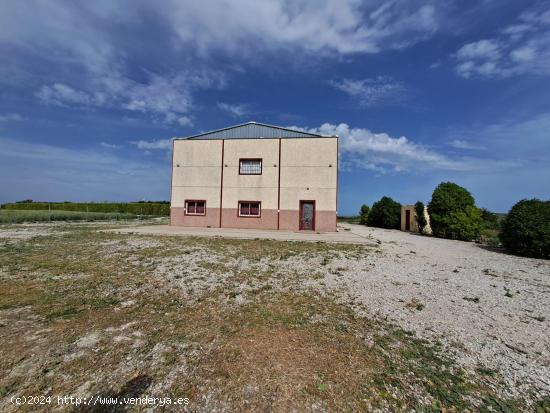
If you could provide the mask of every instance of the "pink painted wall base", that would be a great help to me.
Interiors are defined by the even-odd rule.
[[[222,211],[222,227],[227,228],[260,229],[277,229],[277,210],[269,209],[263,209],[261,212],[261,217],[239,217],[237,209],[224,208]],[[170,225],[176,226],[199,227],[210,227],[215,228],[219,227],[220,221],[219,209],[215,208],[207,208],[205,216],[197,216],[185,215],[183,207],[171,207]],[[336,211],[315,211],[315,231],[322,232],[332,232],[336,231]],[[279,229],[289,231],[299,231],[299,211],[295,210],[281,210],[279,216]]]

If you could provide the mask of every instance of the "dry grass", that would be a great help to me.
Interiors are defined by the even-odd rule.
[[[342,256],[357,259],[372,251],[359,246],[243,240],[159,238],[99,233],[81,227],[58,234],[0,245],[0,411],[35,411],[30,407],[17,409],[6,401],[10,395],[35,394],[114,395],[190,397],[189,411],[256,411],[323,410],[436,411],[491,411],[531,411],[534,407],[521,400],[508,401],[500,397],[498,375],[468,375],[442,354],[436,343],[427,343],[383,320],[362,317],[341,302],[333,292],[318,289],[320,281],[316,268]],[[308,257],[308,267],[295,268],[295,257]],[[47,411],[69,411],[52,406]]]

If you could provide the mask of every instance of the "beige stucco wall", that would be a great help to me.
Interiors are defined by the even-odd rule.
[[[279,143],[278,139],[236,139],[234,140],[226,140],[224,146],[224,171],[223,194],[223,208],[238,208],[238,200],[261,201],[263,209],[277,209],[278,188],[278,159]],[[239,162],[240,158],[262,158],[262,175],[239,175]]]
[[[300,200],[316,200],[316,211],[336,211],[337,173],[337,138],[299,138],[295,139],[283,139],[281,150],[281,210],[298,210]]]
[[[213,140],[175,140],[174,145],[172,175],[172,192],[171,207],[183,207],[186,199],[202,199],[206,200],[207,208],[219,208],[222,146],[222,142]]]

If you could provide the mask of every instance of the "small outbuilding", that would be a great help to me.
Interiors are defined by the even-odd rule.
[[[403,205],[401,209],[401,230],[409,232],[420,232],[417,218],[415,210],[415,205]],[[426,221],[426,225],[422,232],[425,234],[431,234],[430,220],[426,205],[424,207],[424,217]]]

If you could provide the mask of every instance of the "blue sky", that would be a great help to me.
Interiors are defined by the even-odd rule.
[[[428,200],[438,182],[451,180],[471,190],[479,206],[506,212],[519,198],[550,198],[550,2],[492,0],[478,1],[430,1],[284,0],[182,1],[0,1],[0,203],[24,199],[63,201],[168,200],[170,179],[170,139],[252,120],[340,135],[341,160],[339,213],[354,214],[363,202],[371,204],[385,194],[403,203]]]

